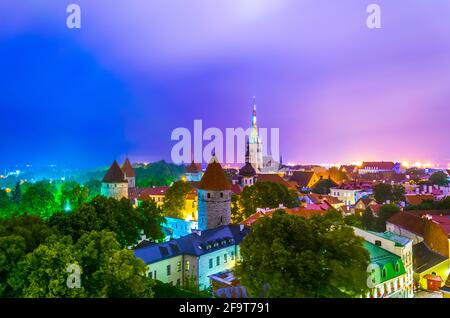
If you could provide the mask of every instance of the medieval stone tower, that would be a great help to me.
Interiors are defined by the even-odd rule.
[[[114,198],[118,200],[122,198],[128,198],[128,188],[129,183],[126,178],[124,173],[117,162],[118,161],[114,161],[110,168],[104,177],[102,181],[101,191],[101,195]]]
[[[126,179],[128,182],[128,188],[132,189],[135,188],[135,172],[128,158],[127,157],[124,163],[121,168],[124,174]]]
[[[198,230],[204,230],[214,228],[223,225],[231,224],[231,187],[220,164],[215,156],[214,156],[208,166],[199,184],[198,191]]]

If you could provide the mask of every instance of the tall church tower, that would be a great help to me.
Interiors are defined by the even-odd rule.
[[[231,223],[231,187],[220,164],[215,156],[213,156],[198,186],[198,229],[202,231],[203,230],[215,228],[222,225],[227,225]]]
[[[261,172],[263,165],[263,155],[262,142],[259,136],[257,125],[256,102],[255,96],[253,99],[252,126],[251,129],[251,134],[249,140],[249,160],[252,165],[257,172]]]

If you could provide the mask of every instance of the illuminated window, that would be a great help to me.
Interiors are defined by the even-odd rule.
[[[185,263],[185,270],[188,271],[190,270],[190,263],[191,262],[187,261]]]
[[[181,261],[178,261],[177,266],[177,271],[180,272],[181,270]]]

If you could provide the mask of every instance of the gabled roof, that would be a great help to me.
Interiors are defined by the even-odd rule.
[[[423,237],[425,230],[425,220],[419,216],[408,212],[398,212],[386,221],[393,224],[406,230],[413,233]]]
[[[435,197],[433,195],[429,194],[414,194],[410,195],[405,195],[406,204],[407,203],[410,205],[418,205],[422,203],[424,201],[434,201],[435,199]]]
[[[190,234],[177,239],[166,242],[135,249],[134,253],[136,257],[141,259],[147,264],[154,263],[166,259],[181,255],[190,255],[198,257],[221,249],[230,246],[239,244],[249,232],[249,228],[239,225],[224,225],[216,228]]]
[[[186,168],[186,172],[189,173],[198,173],[202,172],[202,169],[200,164],[198,163],[194,163],[194,161],[192,161],[190,165]]]
[[[105,175],[102,181],[104,183],[128,183],[122,170],[118,164],[115,160]]]
[[[256,176],[258,182],[271,182],[281,184],[289,188],[296,189],[296,187],[291,183],[283,179],[280,175],[276,174],[258,174],[257,177]]]
[[[314,172],[310,171],[295,171],[290,178],[289,181],[293,181],[297,183],[300,188],[302,188],[307,187],[311,180],[315,174]]]
[[[124,163],[121,168],[124,173],[126,177],[135,177],[135,172],[128,158],[127,157]]]
[[[372,203],[376,204],[376,201],[374,199],[368,198],[360,198],[356,203],[357,205],[360,201],[366,206],[367,206]]]
[[[220,164],[214,156],[206,170],[198,186],[199,189],[206,190],[217,191],[226,190],[230,190],[231,186],[225,175],[225,174]]]
[[[165,194],[169,188],[168,186],[162,186],[158,187],[149,187],[142,190],[138,198],[141,201],[150,199],[150,196],[165,196]]]
[[[413,246],[413,268],[414,272],[421,273],[447,260],[447,257],[441,255],[429,249],[427,245],[423,241]]]

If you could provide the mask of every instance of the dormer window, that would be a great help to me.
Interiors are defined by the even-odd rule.
[[[207,197],[208,199],[211,198],[211,194],[209,193],[207,193]]]
[[[383,268],[382,273],[382,277],[386,277],[387,275],[387,273],[386,268]]]
[[[221,198],[225,197],[224,196],[223,192],[221,192],[220,195]]]

